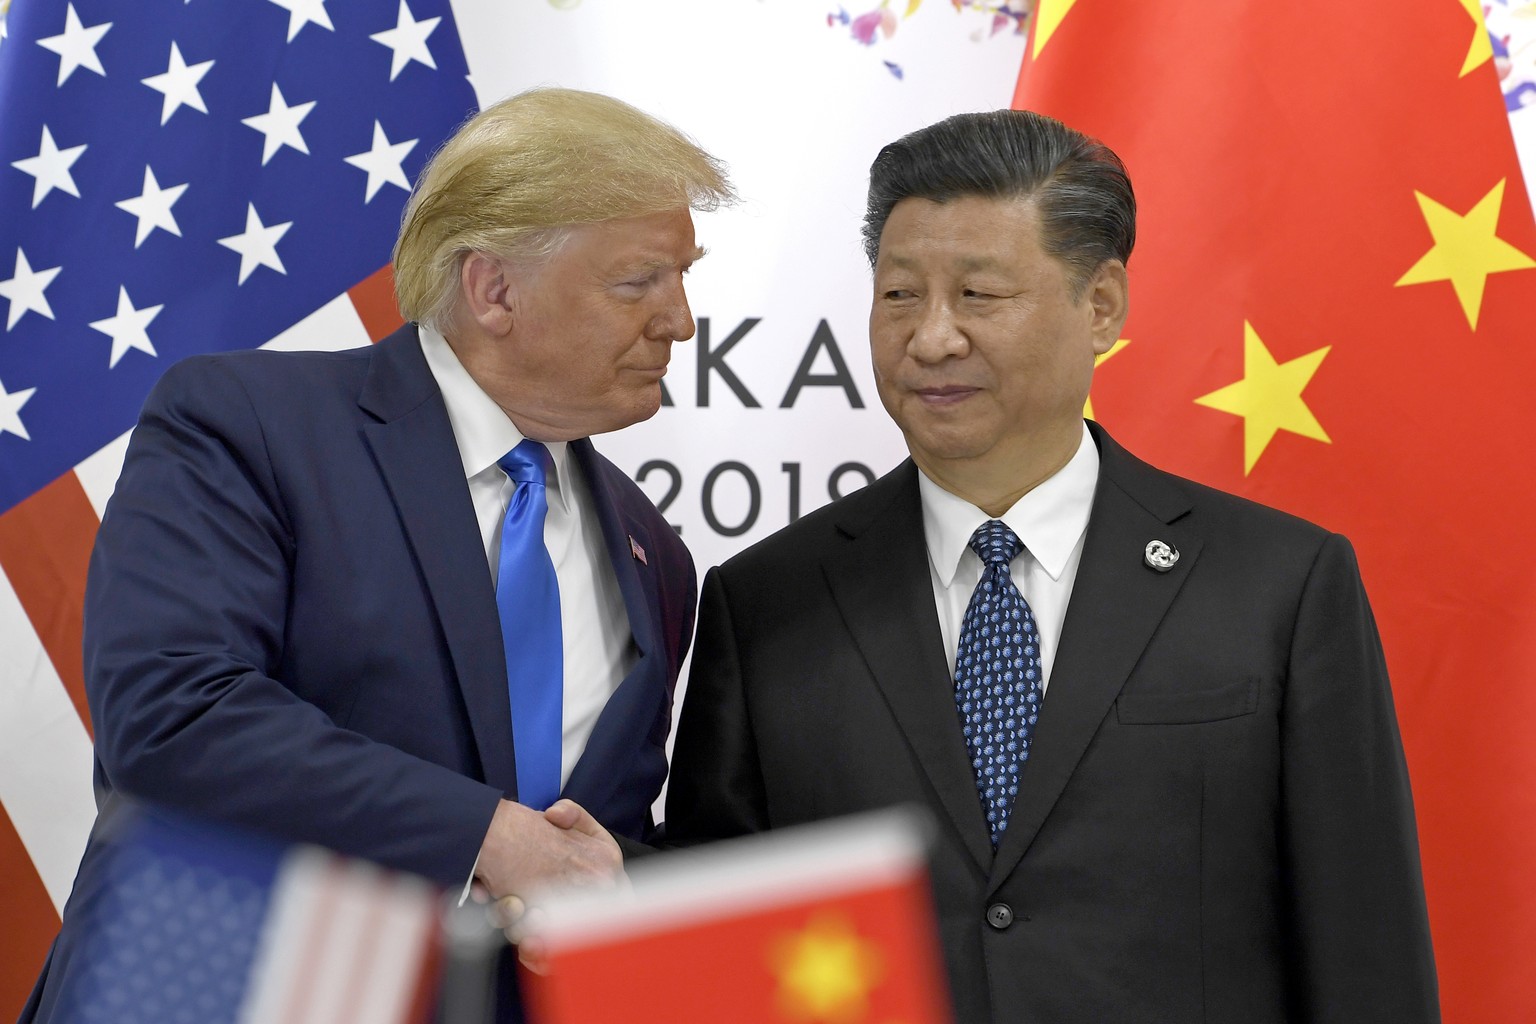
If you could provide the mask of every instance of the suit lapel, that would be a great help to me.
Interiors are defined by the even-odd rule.
[[[505,665],[493,587],[455,439],[439,389],[422,355],[414,326],[406,326],[378,344],[358,405],[375,419],[363,424],[363,438],[376,460],[425,579],[455,671],[486,782],[511,794],[516,788]]]
[[[1198,557],[1201,539],[1174,523],[1190,509],[1189,497],[1169,479],[1125,452],[1095,425],[1091,425],[1101,453],[1100,476],[1083,550],[1048,689],[1018,795],[992,869],[991,886],[999,886],[1026,853]],[[1181,557],[1169,572],[1156,572],[1144,563],[1146,544],[1156,538],[1176,546]]]
[[[955,705],[933,598],[915,469],[909,461],[869,488],[868,500],[839,525],[848,542],[824,560],[824,573],[846,624],[948,818],[983,871],[993,860],[988,834]]]
[[[666,648],[659,631],[660,611],[656,604],[657,586],[650,566],[641,564],[632,547],[631,540],[643,550],[657,550],[644,527],[623,509],[605,480],[600,459],[588,439],[571,442],[570,449],[585,478],[601,528],[606,553],[615,573],[639,657],[601,711],[582,755],[574,767],[562,793],[587,807],[601,807],[627,774],[619,769],[632,763],[641,744],[650,741],[645,725],[655,716],[667,683]]]

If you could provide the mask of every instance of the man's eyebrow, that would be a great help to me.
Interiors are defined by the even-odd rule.
[[[966,271],[999,269],[1004,267],[1004,261],[991,256],[971,256],[956,261],[956,267],[961,270]]]
[[[682,264],[685,267],[689,266],[701,259],[707,254],[707,250],[701,246],[695,246],[692,252]],[[673,265],[669,262],[663,265]]]
[[[1006,269],[1005,261],[993,256],[967,256],[955,260],[952,266],[961,272]],[[921,265],[917,258],[896,254],[887,256],[883,254],[880,258],[880,263],[901,270],[913,269]]]
[[[693,251],[680,265],[678,261],[664,258],[658,258],[642,262],[634,267],[635,272],[648,272],[667,269],[681,265],[687,267],[707,255],[708,250],[700,246],[696,246]]]

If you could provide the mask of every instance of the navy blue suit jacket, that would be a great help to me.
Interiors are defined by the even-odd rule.
[[[242,352],[192,358],[168,370],[146,403],[92,554],[85,613],[86,684],[95,728],[99,830],[124,795],[296,841],[312,842],[458,887],[468,878],[498,800],[517,794],[503,645],[491,578],[446,407],[412,328],[408,326],[371,348],[332,353]],[[693,562],[676,535],[634,483],[581,439],[570,450],[590,486],[639,657],[603,711],[564,790],[618,836],[642,839],[667,769],[664,747],[677,672],[691,634],[696,596]],[[54,949],[22,1021],[66,1018],[77,921],[100,894],[102,842],[93,834]]]

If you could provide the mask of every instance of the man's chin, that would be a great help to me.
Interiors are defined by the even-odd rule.
[[[595,434],[614,432],[652,418],[662,408],[662,391],[659,381],[653,385],[628,394],[624,403],[609,410],[610,415],[604,418],[599,426],[588,433]]]
[[[903,430],[909,449],[921,464],[925,459],[937,462],[957,462],[974,459],[986,454],[993,447],[989,439],[978,437],[975,432],[956,429]]]

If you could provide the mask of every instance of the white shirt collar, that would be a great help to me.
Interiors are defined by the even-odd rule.
[[[1026,549],[1053,580],[1059,580],[1077,543],[1086,529],[1098,478],[1099,453],[1085,425],[1078,450],[1064,467],[1021,497],[1000,519],[1023,541]],[[946,588],[952,584],[973,532],[991,517],[971,503],[943,489],[919,469],[919,486],[927,548],[934,572]]]
[[[480,388],[441,333],[425,325],[417,325],[421,349],[442,394],[467,480],[496,467],[497,461],[525,439],[501,407]],[[569,497],[560,482],[567,479],[568,442],[543,442],[551,454],[554,467],[552,477],[546,481],[546,492],[553,495],[566,511],[570,511]]]

